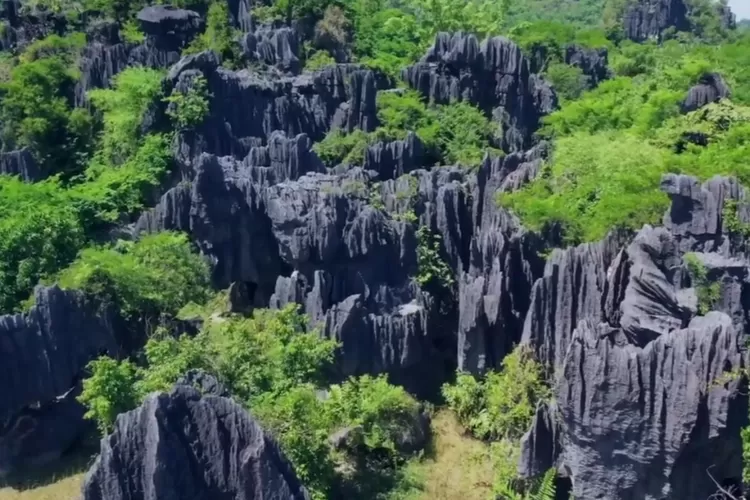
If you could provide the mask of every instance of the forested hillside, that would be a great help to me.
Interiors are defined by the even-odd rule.
[[[750,33],[721,0],[180,0],[155,4],[123,0],[2,0],[0,7],[0,393],[0,500],[187,500],[355,499],[370,500],[671,500],[740,499],[750,483],[746,336],[750,319]]]

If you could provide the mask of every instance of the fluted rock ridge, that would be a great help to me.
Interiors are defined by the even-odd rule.
[[[530,71],[530,63],[515,43],[503,37],[492,37],[481,42],[473,35],[460,32],[452,34],[439,32],[433,45],[419,62],[403,71],[403,78],[427,99],[435,103],[444,104],[458,100],[469,101],[502,125],[503,137],[500,146],[509,151],[520,151],[531,146],[533,133],[537,130],[541,117],[553,111],[557,106],[557,98],[550,86],[541,78]]]
[[[82,491],[82,500],[162,500],[166,498],[205,500],[309,500],[309,495],[297,478],[291,465],[283,455],[277,444],[246,411],[231,399],[213,395],[202,395],[193,387],[178,384],[168,393],[152,394],[136,409],[118,416],[113,432],[101,440],[100,454],[87,474]]]

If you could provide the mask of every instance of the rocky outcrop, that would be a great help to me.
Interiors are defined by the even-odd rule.
[[[502,124],[503,136],[500,146],[509,151],[519,151],[530,147],[533,134],[538,127],[541,117],[553,111],[557,105],[555,93],[545,81],[530,71],[529,61],[521,52],[518,46],[506,38],[498,37],[489,38],[480,43],[475,36],[459,32],[454,34],[438,33],[434,44],[418,63],[405,69],[402,77],[432,103],[445,104],[455,101],[468,101]]]
[[[608,52],[606,48],[593,49],[575,45],[571,45],[566,47],[565,51],[564,62],[569,65],[579,68],[587,79],[587,87],[591,89],[595,88],[601,82],[609,78],[611,73],[608,64]]]
[[[662,33],[667,29],[672,28],[678,31],[689,31],[691,26],[688,16],[689,10],[685,0],[638,0],[626,7],[623,23],[626,37],[637,42],[653,39],[661,39]]]
[[[248,70],[232,71],[218,67],[218,60],[207,55],[185,58],[170,70],[168,81],[172,86],[186,91],[198,71],[206,78],[211,96],[209,114],[201,125],[182,139],[190,157],[196,158],[203,152],[224,156],[229,154],[242,159],[247,153],[249,144],[264,143],[273,131],[281,130],[289,136],[306,134],[314,141],[320,141],[331,128],[339,128],[348,131],[358,128],[370,132],[377,126],[375,98],[378,89],[388,84],[387,80],[373,71],[351,64],[341,64],[293,77],[276,77],[267,74],[263,75]],[[201,61],[201,68],[192,68]]]
[[[301,67],[299,56],[300,43],[296,32],[287,26],[278,28],[263,26],[243,36],[241,43],[244,57],[249,61],[258,62],[275,67],[283,72],[291,74],[297,74]]]
[[[681,104],[681,112],[687,113],[701,108],[709,104],[731,96],[731,91],[721,75],[717,73],[707,73],[701,77],[698,84],[690,88],[687,95]]]
[[[518,153],[509,155],[501,159],[486,159],[480,168],[473,189],[471,234],[462,238],[468,242],[466,260],[455,263],[459,270],[458,296],[457,363],[460,370],[479,373],[499,366],[502,359],[519,340],[524,318],[530,304],[529,299],[532,286],[542,273],[544,262],[538,253],[543,247],[543,243],[535,234],[525,231],[511,214],[497,206],[496,192],[517,188],[535,175],[529,172],[539,169],[544,153],[544,146],[524,154]]]
[[[738,389],[741,381],[720,382],[728,372],[743,367],[740,334],[725,314],[713,312],[705,317],[695,318],[687,328],[666,333],[642,348],[618,340],[619,332],[608,326],[585,321],[578,326],[565,359],[555,392],[562,446],[558,461],[572,480],[574,498],[579,499],[707,498],[718,490],[708,473],[724,484],[738,485],[742,469],[740,429],[747,424],[747,399]]]
[[[68,26],[68,22],[64,15],[55,13],[49,10],[29,4],[25,5],[19,0],[4,0],[0,6],[0,51],[18,52],[35,40],[41,39],[53,34],[64,35]]]
[[[0,153],[0,174],[12,175],[17,176],[21,179],[27,182],[31,182],[41,180],[44,176],[40,169],[36,160],[27,148],[8,152]]]
[[[618,254],[627,235],[612,233],[603,240],[595,243],[587,243],[563,250],[556,249],[548,259],[542,277],[534,283],[531,293],[529,311],[525,319],[522,336],[522,342],[531,345],[536,352],[539,360],[552,370],[561,366],[573,336],[574,331],[581,320],[591,318],[598,321],[602,316],[601,304],[607,284],[607,271]]]
[[[3,396],[0,400],[0,475],[55,459],[70,447],[87,427],[83,417],[84,409],[75,399],[80,390],[80,382],[88,362],[104,353],[116,354],[119,350],[115,332],[115,318],[112,312],[92,304],[80,293],[52,287],[36,289],[35,304],[28,313],[0,316],[0,378],[3,382]]]
[[[551,370],[554,379],[553,402],[539,407],[532,426],[522,442],[521,475],[535,476],[554,466],[571,480],[575,499],[650,499],[707,498],[717,491],[714,479],[726,487],[741,484],[742,455],[740,431],[747,423],[747,395],[744,378],[737,375],[745,366],[744,342],[750,266],[738,241],[724,221],[726,200],[736,200],[740,224],[749,221],[744,191],[734,180],[716,177],[702,184],[694,178],[670,174],[664,177],[661,188],[672,198],[672,205],[664,218],[664,227],[645,226],[625,248],[610,238],[553,255],[531,298],[535,305],[541,297],[544,315],[533,304],[527,317],[524,335]],[[587,256],[579,262],[568,259]],[[546,290],[558,290],[559,296]]]
[[[113,432],[102,439],[100,455],[87,473],[82,490],[82,500],[154,500],[168,498],[190,498],[204,500],[307,500],[310,496],[297,478],[292,467],[275,442],[246,411],[231,399],[212,395],[201,395],[195,388],[177,384],[171,392],[150,395],[139,408],[118,416]]]
[[[368,146],[365,152],[364,168],[378,173],[378,178],[384,180],[393,179],[422,167],[426,167],[425,162],[428,157],[428,152],[419,137],[412,132],[408,132],[405,139],[389,142],[378,142]]]

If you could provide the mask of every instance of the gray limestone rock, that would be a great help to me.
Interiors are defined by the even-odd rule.
[[[649,39],[661,39],[662,33],[669,28],[673,28],[679,31],[689,31],[690,25],[688,16],[689,10],[685,0],[637,0],[629,5],[625,12],[623,22],[626,37],[634,41],[645,41]]]
[[[564,361],[555,391],[562,446],[558,460],[571,479],[575,499],[706,499],[717,490],[707,471],[711,468],[711,472],[720,482],[737,480],[741,475],[742,455],[739,431],[747,422],[747,397],[738,392],[739,378],[725,384],[721,380],[726,373],[744,367],[739,334],[726,314],[714,312],[694,319],[687,328],[664,334],[643,348],[627,343],[618,343],[610,327],[583,320],[575,332]]]
[[[102,439],[100,455],[87,473],[82,490],[82,500],[307,500],[310,496],[297,478],[291,465],[283,455],[276,443],[245,410],[231,399],[212,395],[202,395],[194,388],[178,384],[170,393],[151,394],[139,408],[118,416],[113,433]]]
[[[89,302],[81,293],[62,290],[54,286],[47,288],[39,287],[35,292],[35,304],[28,313],[0,316],[0,378],[3,382],[3,396],[0,400],[0,475],[56,459],[71,446],[88,427],[83,418],[84,409],[75,399],[80,390],[79,384],[88,362],[102,354],[116,354],[118,350],[115,328],[116,320],[112,311]]]
[[[691,112],[709,104],[731,96],[731,90],[721,75],[717,73],[707,73],[702,75],[698,83],[689,89],[688,93],[681,104],[681,112],[686,113]]]
[[[502,124],[504,135],[500,145],[506,150],[519,151],[531,146],[533,134],[539,126],[541,117],[557,108],[557,100],[554,92],[544,80],[531,73],[529,61],[521,52],[518,46],[506,38],[500,37],[489,38],[480,43],[475,36],[459,32],[454,34],[441,33],[436,36],[435,43],[418,63],[405,69],[402,74],[405,80],[431,102],[444,104],[458,100],[467,101],[475,105],[487,115]]]

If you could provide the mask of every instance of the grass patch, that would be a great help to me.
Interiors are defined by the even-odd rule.
[[[404,486],[390,496],[388,500],[485,500],[492,498],[493,470],[489,446],[485,443],[469,436],[459,423],[455,414],[449,410],[440,410],[434,416],[432,422],[433,441],[422,458],[413,460],[406,466]]]

